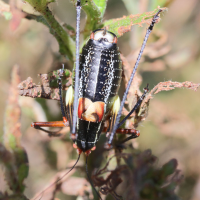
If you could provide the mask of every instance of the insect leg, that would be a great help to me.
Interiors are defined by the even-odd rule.
[[[34,128],[42,131],[48,133],[48,136],[51,137],[57,137],[61,136],[60,130],[62,129],[58,130],[59,131],[52,131],[46,130],[40,127],[36,127]]]
[[[34,122],[31,124],[31,128],[32,127],[36,129],[38,129],[47,133],[49,133],[47,134],[51,137],[52,136],[57,137],[61,135],[60,132],[60,130],[56,131],[51,131],[41,128],[44,127],[56,127],[61,128],[66,127],[66,125],[64,125],[63,121],[54,121],[50,122]],[[67,126],[69,126],[69,124],[67,121],[68,125]]]
[[[71,135],[75,135],[76,130],[75,130],[77,119],[78,103],[78,96],[79,80],[79,45],[80,29],[80,23],[81,7],[81,1],[79,0],[77,0],[76,11],[77,11],[77,15],[76,32],[76,62],[75,75],[75,79],[74,96],[73,113],[73,118],[72,126]]]
[[[132,139],[136,138],[140,136],[140,131],[139,131],[135,129],[126,129],[120,128],[116,130],[116,134],[126,134],[130,135],[130,136],[119,142],[117,145],[120,145]],[[109,150],[111,146],[107,143],[104,145],[104,148]],[[106,128],[107,130],[106,126],[103,131],[106,132]]]
[[[134,129],[129,129],[119,128],[130,116],[141,104],[145,97],[148,91],[149,91],[148,84],[147,85],[144,89],[144,93],[143,94],[139,99],[134,107],[123,120],[119,123],[117,128],[116,133],[123,134],[131,134],[131,136],[125,139],[126,141],[122,141],[122,143],[123,143],[129,140],[135,138],[139,137],[140,133],[138,130]],[[103,132],[106,132],[107,131],[107,127],[104,127]],[[112,119],[113,117],[111,118],[112,120],[111,125],[112,127],[113,120],[116,120],[114,119]],[[111,129],[113,128],[108,128]]]
[[[154,25],[159,18],[159,13],[163,10],[159,10],[153,18],[151,23],[148,29],[147,30],[142,46],[137,59],[129,81],[125,92],[121,103],[119,111],[117,115],[116,121],[110,136],[108,143],[108,144],[110,147],[113,140],[116,130],[117,130],[121,115],[122,110],[124,106],[125,101],[127,97],[128,92],[130,88],[132,81],[138,66],[144,49],[147,42],[148,38],[150,34],[153,29]]]
[[[65,111],[63,103],[62,94],[62,76],[64,72],[64,70],[62,69],[60,69],[60,76],[58,80],[59,93],[60,101],[61,111],[63,119],[63,122],[65,126],[68,126],[68,123],[66,118]],[[63,67],[64,69],[64,66]]]
[[[144,88],[144,92],[142,96],[139,99],[134,107],[129,113],[118,125],[118,130],[117,128],[116,133],[127,134],[131,134],[131,136],[127,137],[127,138],[120,142],[120,144],[122,144],[132,139],[139,137],[140,133],[138,130],[134,129],[121,129],[119,128],[128,118],[141,104],[145,97],[147,92],[149,91],[148,87],[148,83],[146,88]]]
[[[49,136],[60,136],[59,131],[61,130],[57,131],[49,131],[42,128],[40,127],[60,127],[60,128],[69,126],[69,122],[67,120],[65,113],[65,111],[62,98],[62,76],[64,72],[64,65],[62,70],[61,68],[60,71],[60,76],[58,80],[59,93],[60,99],[61,110],[63,118],[63,121],[59,121],[45,122],[33,122],[31,125],[31,127],[35,127],[33,128],[41,130],[49,134]]]
[[[147,83],[147,87],[144,88],[144,93],[143,94],[139,99],[134,107],[124,119],[118,124],[117,128],[119,128],[130,116],[138,107],[139,109],[139,107],[144,99],[148,91],[149,91],[148,85]]]

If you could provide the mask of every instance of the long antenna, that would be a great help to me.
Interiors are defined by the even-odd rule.
[[[117,115],[115,124],[112,131],[109,139],[108,144],[111,145],[113,139],[116,131],[117,130],[121,115],[122,110],[124,106],[125,101],[133,79],[141,58],[143,52],[145,47],[150,34],[153,29],[154,25],[159,18],[159,13],[163,11],[160,9],[153,18],[151,24],[147,30],[142,46],[137,59],[133,70],[129,81],[121,103],[119,111]]]
[[[80,153],[79,155],[76,162],[75,163],[71,169],[67,172],[60,178],[49,186],[35,197],[33,200],[34,200],[38,199],[38,198],[41,194],[41,197],[39,199],[40,200],[45,192],[46,191],[54,185],[61,181],[68,173],[72,171],[78,162],[80,158]]]
[[[100,195],[95,188],[92,181],[91,180],[89,176],[87,163],[88,159],[88,156],[86,156],[86,173],[89,181],[91,185],[95,192],[101,200],[102,200],[101,196]]]
[[[76,58],[75,75],[75,80],[74,95],[74,99],[73,116],[73,120],[71,134],[75,134],[75,131],[77,119],[78,103],[78,96],[79,80],[79,45],[80,29],[80,23],[81,7],[81,0],[77,0],[76,11],[77,11],[77,15],[76,32]]]

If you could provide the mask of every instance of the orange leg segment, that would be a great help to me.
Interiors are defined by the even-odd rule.
[[[132,139],[136,138],[140,136],[140,132],[138,130],[134,129],[126,129],[120,128],[116,130],[116,133],[119,134],[127,134],[131,135],[122,141],[119,141],[121,142],[117,145],[120,145]],[[107,142],[104,146],[105,149],[111,149],[112,145]],[[104,126],[103,132],[106,132],[107,128],[105,127]],[[107,132],[107,134],[110,134],[110,132]]]
[[[126,129],[120,128],[116,130],[116,133],[121,134],[129,134],[139,136],[140,134],[138,130],[134,129]],[[107,127],[104,127],[103,130],[103,132],[107,132]]]
[[[64,119],[62,120],[64,121],[59,121],[43,122],[33,122],[31,125],[31,127],[42,130],[48,133],[49,133],[50,136],[57,136],[59,135],[55,133],[57,132],[48,131],[44,129],[40,128],[43,127],[48,127],[59,128],[68,127],[69,125],[69,123],[66,118]],[[116,133],[121,134],[130,134],[131,136],[132,137],[137,138],[135,137],[139,137],[140,134],[138,130],[134,129],[126,129],[121,128],[117,129]],[[104,127],[102,131],[103,132],[107,132],[107,127]]]
[[[31,125],[31,127],[35,128],[42,127],[68,127],[69,125],[69,123],[65,117],[63,117],[63,121],[58,121],[44,122],[33,122]]]
[[[49,134],[49,136],[53,136],[56,137],[62,135],[59,133],[60,131],[61,130],[57,131],[51,131],[43,129],[42,127],[48,127],[61,128],[69,126],[69,123],[65,117],[63,117],[63,121],[59,121],[43,122],[33,122],[31,125],[31,127],[41,130]]]
[[[65,127],[65,126],[63,121],[52,121],[50,122],[33,122],[31,125],[31,127],[35,128],[40,127]]]

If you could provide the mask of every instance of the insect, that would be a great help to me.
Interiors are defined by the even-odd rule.
[[[81,6],[81,1],[78,0],[76,5],[77,13],[77,24],[76,28],[77,32],[76,37],[76,65],[73,78],[73,84],[67,91],[64,104],[63,102],[62,93],[62,81],[63,69],[60,70],[60,77],[58,82],[59,88],[60,102],[63,121],[49,122],[34,122],[31,126],[35,128],[43,130],[42,127],[61,127],[70,126],[70,136],[73,141],[73,145],[77,150],[79,156],[76,162],[70,171],[74,168],[78,161],[82,152],[86,153],[86,172],[87,170],[87,159],[92,150],[95,150],[99,138],[101,133],[106,131],[109,135],[109,139],[105,146],[107,149],[112,148],[112,144],[115,133],[127,133],[132,135],[123,142],[139,136],[139,132],[134,129],[120,129],[120,127],[131,114],[139,107],[148,91],[148,85],[144,90],[144,92],[134,107],[126,117],[120,122],[121,113],[132,81],[148,38],[156,22],[159,18],[159,13],[163,10],[159,10],[153,18],[151,23],[148,29],[134,68],[122,100],[120,105],[120,100],[118,93],[122,75],[122,63],[118,46],[117,45],[117,37],[114,33],[110,32],[105,28],[96,30],[91,33],[90,38],[85,46],[83,47],[81,55],[79,57],[79,33]],[[104,127],[105,120],[109,120],[109,127]],[[88,177],[90,182],[94,189],[95,189],[89,176]],[[95,190],[99,197],[101,199],[100,194]]]

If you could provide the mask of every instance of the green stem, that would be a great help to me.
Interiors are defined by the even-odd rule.
[[[101,27],[101,23],[102,19],[101,13],[99,9],[95,3],[94,4],[93,0],[83,0],[81,1],[82,5],[82,8],[86,14],[87,16],[86,24],[83,33],[84,31],[84,39],[86,39],[90,34],[92,29],[92,31],[93,31]]]
[[[75,56],[75,43],[72,39],[63,28],[55,19],[48,7],[44,8],[46,9],[41,10],[41,13],[50,26],[60,38],[64,44],[65,48],[66,46],[66,51],[68,58],[72,61],[74,60]],[[59,41],[58,41],[59,43],[61,42]]]
[[[75,43],[73,40],[63,28],[57,21],[54,17],[51,11],[49,10],[48,5],[50,3],[55,1],[53,0],[26,0],[31,6],[43,16],[46,22],[47,23],[48,23],[51,33],[55,36],[59,44],[60,48],[60,53],[64,54],[68,56],[69,60],[74,61],[75,55]]]

